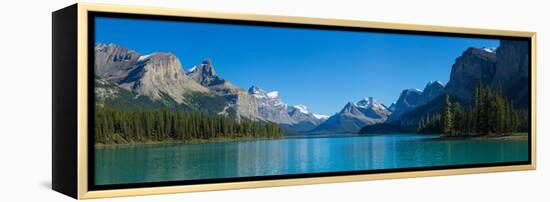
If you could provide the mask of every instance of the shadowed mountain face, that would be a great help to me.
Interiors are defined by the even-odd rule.
[[[383,125],[364,128],[363,133],[376,133],[380,131],[402,131],[413,132],[419,120],[429,114],[435,114],[440,113],[444,105],[444,95],[448,94],[452,102],[460,102],[463,106],[467,106],[471,105],[474,99],[475,89],[480,83],[486,86],[489,86],[495,91],[500,88],[505,98],[509,100],[517,107],[521,109],[526,109],[529,105],[529,43],[526,41],[501,40],[500,45],[497,49],[483,48],[469,48],[462,55],[456,59],[455,63],[452,67],[449,81],[442,91],[441,86],[435,87],[435,93],[431,93],[432,100],[411,108],[407,112],[400,114],[398,119],[391,118]],[[399,101],[398,101],[392,116],[398,116]],[[427,91],[426,88],[423,93]]]
[[[403,114],[408,112],[412,110],[429,102],[435,98],[441,95],[444,91],[444,84],[439,81],[432,81],[427,83],[423,91],[416,89],[407,89],[403,91],[397,101],[393,106],[392,112],[387,121],[390,122],[399,120]]]
[[[500,45],[496,50],[484,48],[481,49],[471,48],[464,52],[462,56],[458,58],[453,66],[449,82],[445,90],[448,93],[455,96],[465,102],[471,102],[474,98],[475,87],[481,84],[490,86],[495,90],[500,87],[504,96],[517,106],[524,109],[528,106],[529,70],[529,43],[526,41],[501,40]]]
[[[512,101],[514,105],[519,108],[524,109],[528,107],[528,97],[529,80],[528,76],[529,64],[529,45],[527,41],[500,40],[500,45],[497,49],[481,48],[469,48],[458,58],[452,68],[449,81],[445,88],[444,92],[450,95],[451,99],[460,102],[464,106],[469,106],[474,99],[475,89],[480,83],[490,86],[495,91],[500,87],[505,98]],[[401,119],[407,123],[418,123],[419,119],[429,113],[441,111],[444,99],[433,99],[436,101],[429,106],[414,110],[408,113]]]
[[[495,50],[489,49],[468,48],[460,57],[456,59],[455,63],[452,67],[450,78],[446,88],[447,93],[460,97],[466,101],[470,101],[473,100],[473,93],[480,82],[484,85],[490,85],[495,75],[497,58]]]
[[[502,40],[500,46],[497,50],[497,61],[495,74],[492,82],[492,86],[500,86],[504,96],[511,100],[511,102],[521,108],[527,108],[529,105],[529,60],[530,62],[529,53],[529,43],[526,41],[522,41]]]

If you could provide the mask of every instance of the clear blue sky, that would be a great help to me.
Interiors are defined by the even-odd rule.
[[[357,101],[370,95],[388,106],[397,99],[403,89],[414,88],[423,89],[428,81],[439,80],[444,83],[448,81],[452,64],[468,47],[496,47],[500,44],[498,40],[395,34],[388,34],[323,30],[233,25],[109,18],[98,17],[95,21],[96,27],[95,31],[96,43],[112,43],[128,47],[142,54],[157,52],[172,52],[179,58],[185,69],[201,62],[203,58],[211,58],[219,76],[246,90],[254,84],[268,91],[278,90],[283,100],[290,105],[303,104],[309,107],[315,113],[330,115],[339,111],[349,101]]]

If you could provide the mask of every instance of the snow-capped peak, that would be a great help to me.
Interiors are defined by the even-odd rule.
[[[286,104],[282,102],[280,97],[278,91],[274,91],[267,93],[265,91],[254,85],[249,88],[248,93],[256,98],[256,99],[263,100],[270,103],[269,105],[276,106],[285,106],[286,108]]]
[[[274,99],[279,97],[279,92],[277,91],[273,91],[271,92],[270,92],[266,94],[267,96],[268,97]]]
[[[482,50],[487,52],[494,53],[495,53],[496,49],[495,47],[483,47]]]
[[[190,73],[196,70],[197,68],[197,66],[194,66],[187,71]]]
[[[253,85],[249,88],[248,93],[251,94],[265,94],[265,91],[264,91],[255,85]]]
[[[415,88],[412,88],[408,89],[405,90],[415,92],[422,93],[422,90]]]
[[[428,84],[429,85],[431,85],[435,83],[442,85],[440,86],[445,86],[441,81],[437,80],[433,81],[429,81]]]
[[[387,107],[382,104],[372,97],[367,97],[357,102],[355,105],[360,108],[367,109],[383,110],[387,110]]]
[[[365,108],[377,103],[377,101],[372,97],[367,97],[357,102],[356,104],[358,107],[362,107]]]
[[[318,119],[325,120],[323,119],[327,119],[330,117],[327,115],[313,114],[314,117]]]
[[[144,55],[143,55],[138,58],[138,62],[140,62],[146,60],[150,57],[156,53],[150,53],[152,54]]]
[[[302,113],[304,114],[308,114],[310,113],[308,109],[305,105],[294,105],[296,106],[292,106],[297,109]]]

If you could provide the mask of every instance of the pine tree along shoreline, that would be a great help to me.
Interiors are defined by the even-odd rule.
[[[462,107],[459,102],[451,102],[448,95],[445,95],[445,106],[440,114],[428,115],[422,117],[418,124],[417,133],[422,134],[441,134],[445,137],[477,137],[500,136],[508,136],[520,134],[525,135],[528,131],[529,118],[526,110],[519,110],[515,108],[513,104],[502,96],[501,88],[497,87],[496,92],[493,93],[490,87],[479,84],[475,90],[475,99],[471,106]]]
[[[144,111],[128,111],[106,107],[96,106],[94,125],[96,146],[109,145],[125,145],[140,144],[163,143],[179,143],[234,140],[247,139],[271,139],[283,137],[283,130],[275,123],[246,120],[247,119],[236,120],[220,115],[210,115],[200,112],[160,109]]]

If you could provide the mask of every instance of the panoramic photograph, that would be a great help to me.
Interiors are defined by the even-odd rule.
[[[473,167],[529,162],[530,100],[530,41],[508,38],[404,33],[362,30],[338,30],[206,22],[176,21],[105,17],[94,17],[93,47],[95,108],[93,122],[93,185],[118,185],[144,183],[245,178],[252,177],[342,173],[346,172]]]

